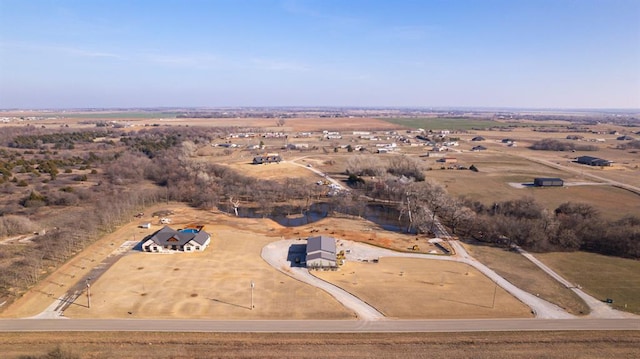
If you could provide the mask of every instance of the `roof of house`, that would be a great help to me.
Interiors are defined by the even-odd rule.
[[[322,236],[309,237],[307,241],[307,253],[309,254],[313,252],[319,251],[331,253],[335,255],[336,251],[336,246],[335,239],[331,237],[320,235]]]
[[[159,230],[152,235],[151,239],[157,244],[162,246],[173,245],[182,246],[193,240],[196,244],[204,245],[209,238],[210,240],[210,236],[206,231],[192,232],[184,232],[175,230],[167,226],[165,226]]]
[[[533,180],[546,181],[562,181],[562,179],[560,178],[552,178],[538,177],[540,178],[536,178]]]
[[[308,261],[316,259],[323,259],[332,261],[336,261],[336,256],[333,254],[321,251],[316,251],[318,252],[311,253],[306,256],[306,261]]]
[[[595,157],[589,156],[581,156],[576,158],[576,160],[579,162],[587,163],[588,162],[611,162],[611,161]]]

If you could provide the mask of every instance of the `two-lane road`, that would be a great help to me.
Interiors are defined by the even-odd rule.
[[[0,332],[71,331],[130,331],[171,332],[284,332],[290,333],[321,332],[464,332],[491,331],[526,331],[609,330],[640,330],[640,319],[470,319],[448,320],[397,320],[375,321],[343,320],[236,320],[228,321],[206,320],[166,320],[144,319],[4,319],[0,321]]]

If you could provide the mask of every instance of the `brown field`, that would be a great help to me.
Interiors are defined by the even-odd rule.
[[[530,293],[535,294],[548,301],[557,305],[573,315],[581,315],[588,314],[590,310],[586,303],[572,291],[568,289],[547,274],[526,258],[518,253],[499,248],[477,244],[471,244],[468,242],[463,244],[465,248],[473,257],[493,270],[508,281],[520,288]]]
[[[0,351],[4,358],[16,358],[27,355],[43,355],[57,348],[65,352],[84,358],[106,359],[111,358],[285,358],[399,358],[413,357],[499,359],[504,358],[566,358],[570,359],[611,358],[633,358],[637,356],[640,331],[610,331],[604,332],[574,331],[570,332],[500,332],[466,333],[338,333],[334,334],[320,333],[298,334],[277,333],[271,334],[249,333],[240,334],[226,333],[146,333],[132,332],[0,333]]]
[[[124,112],[121,117],[116,118],[109,116],[104,117],[94,116],[53,119],[43,119],[33,123],[47,127],[58,127],[66,125],[72,128],[95,128],[95,124],[82,124],[83,121],[116,121],[130,124],[129,130],[137,130],[142,127],[157,124],[161,126],[186,126],[251,128],[277,132],[304,132],[328,130],[333,131],[376,130],[394,130],[400,126],[379,119],[371,118],[296,118],[286,119],[284,126],[277,126],[277,119],[257,118],[176,118],[172,117],[146,118],[128,117]],[[40,113],[5,113],[4,116],[45,116]],[[24,126],[24,121],[15,123],[1,124],[0,126]]]
[[[536,254],[536,257],[552,268],[569,281],[578,285],[586,292],[598,299],[603,300],[610,298],[614,300],[612,307],[633,313],[640,314],[640,261],[606,256],[584,252],[573,252],[571,253],[546,253]]]
[[[378,263],[367,263],[347,262],[339,271],[314,271],[313,274],[350,292],[376,308],[387,316],[394,318],[427,318],[431,319],[454,318],[489,318],[532,317],[530,308],[520,302],[472,267],[462,263],[424,259],[383,257]]]

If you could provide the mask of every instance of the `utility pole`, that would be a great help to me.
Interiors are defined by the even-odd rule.
[[[86,279],[87,297],[88,304],[87,307],[90,308],[91,304],[90,286],[89,279]]]
[[[254,306],[253,297],[253,292],[255,285],[255,284],[252,280],[250,284],[251,292],[251,308],[249,309],[253,310]]]
[[[492,304],[492,309],[495,308],[495,303],[497,288],[497,282],[494,282],[495,286],[494,287],[493,299]]]

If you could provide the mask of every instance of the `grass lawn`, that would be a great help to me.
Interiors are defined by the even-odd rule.
[[[570,281],[581,286],[583,290],[598,299],[610,298],[614,300],[613,307],[640,315],[640,261],[607,256],[584,252],[574,252],[572,253],[554,253],[536,254],[536,257]]]
[[[477,259],[516,286],[532,294],[537,295],[546,300],[559,306],[568,312],[575,315],[587,314],[589,309],[585,302],[574,293],[552,278],[520,254],[499,248],[478,244],[463,243],[468,252]]]

